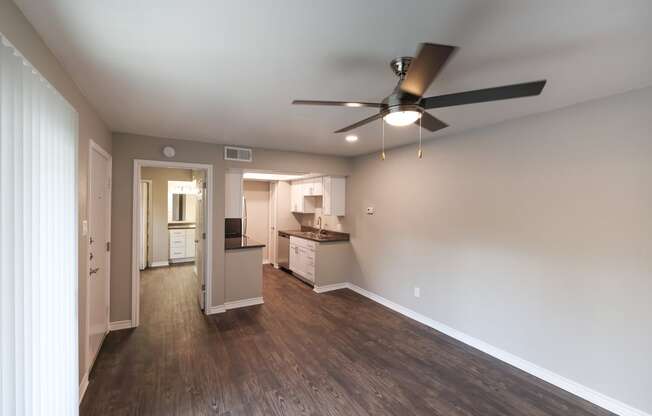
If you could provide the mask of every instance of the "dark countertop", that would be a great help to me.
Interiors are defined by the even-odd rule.
[[[229,237],[225,238],[225,250],[232,250],[254,248],[260,248],[265,247],[265,245],[254,240],[246,236],[242,236],[240,237]]]
[[[321,243],[326,242],[335,242],[350,241],[350,234],[346,233],[338,232],[327,230],[323,230],[322,235],[317,236],[318,229],[303,226],[300,230],[283,230],[278,233],[284,233],[290,236],[293,236]]]

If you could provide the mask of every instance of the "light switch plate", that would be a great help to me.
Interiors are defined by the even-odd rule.
[[[373,215],[375,212],[375,208],[373,207],[367,207],[366,211],[367,215]]]
[[[420,297],[420,288],[418,287],[414,287],[414,296],[418,298]]]
[[[82,236],[87,236],[88,232],[88,222],[87,220],[83,220],[82,223]]]

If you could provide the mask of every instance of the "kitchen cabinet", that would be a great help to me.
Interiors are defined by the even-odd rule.
[[[290,235],[289,268],[294,274],[314,286],[315,291],[319,293],[326,287],[330,285],[341,284],[347,280],[355,262],[350,241],[317,242],[299,237]]]
[[[316,243],[311,241],[291,236],[290,241],[289,265],[292,272],[314,283],[315,281],[315,253]]]
[[[196,248],[195,239],[195,228],[188,228],[186,229],[169,229],[169,258],[171,262],[193,261],[195,257]]]
[[[304,196],[323,196],[323,185],[322,178],[320,177],[316,178],[307,179],[302,181],[303,185],[303,190]]]
[[[235,170],[227,170],[225,176],[225,218],[242,218],[243,191],[243,187],[242,183],[243,179],[243,172]]]
[[[291,183],[291,208],[292,212],[297,213],[314,213],[316,205],[316,198],[306,198],[306,190],[310,190],[308,183],[304,181],[295,181]]]
[[[322,215],[339,216],[345,216],[346,198],[346,177],[326,176],[322,178],[323,182]]]

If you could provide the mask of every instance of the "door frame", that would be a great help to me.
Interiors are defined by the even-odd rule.
[[[107,203],[107,228],[108,244],[111,240],[111,210],[112,188],[112,155],[91,139],[89,143],[88,163],[87,170],[88,177],[87,186],[87,196],[86,200],[88,213],[87,217],[88,231],[87,236],[90,236],[92,232],[91,209],[91,198],[92,166],[92,155],[94,151],[107,159],[109,181],[109,185]],[[90,315],[89,292],[90,288],[88,271],[90,266],[90,260],[88,254],[85,259],[85,265],[84,274],[86,281],[86,337],[85,362],[89,373],[99,352],[99,349],[92,357],[90,349]],[[107,325],[105,335],[110,331],[110,305],[111,257],[111,250],[107,250],[107,257],[106,275],[107,285],[106,291],[107,301]]]
[[[151,218],[153,206],[152,193],[153,181],[150,179],[141,179],[140,182],[147,184],[148,193],[147,198],[147,231],[148,237],[146,243],[146,256],[144,260],[146,268],[151,266],[150,259],[150,243],[149,238],[152,236],[153,230],[152,218]]]
[[[214,188],[213,177],[213,164],[205,164],[152,160],[134,159],[132,187],[132,277],[131,304],[131,327],[138,327],[140,316],[140,274],[138,258],[139,244],[141,238],[140,207],[139,189],[141,178],[141,168],[146,167],[173,168],[206,171],[207,193],[207,208],[204,216],[206,232],[205,255],[205,275],[206,295],[204,313],[207,314],[212,304],[212,274],[213,264],[212,257],[213,235],[213,192]]]
[[[277,238],[278,233],[277,226],[277,203],[278,181],[269,181],[269,206],[268,235],[268,247],[271,247],[271,250],[268,250],[268,262],[276,268],[278,268],[277,255]]]

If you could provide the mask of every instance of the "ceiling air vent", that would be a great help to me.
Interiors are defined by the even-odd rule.
[[[230,161],[252,162],[253,154],[252,149],[246,148],[237,147],[229,146],[225,146],[224,151],[224,159]]]

